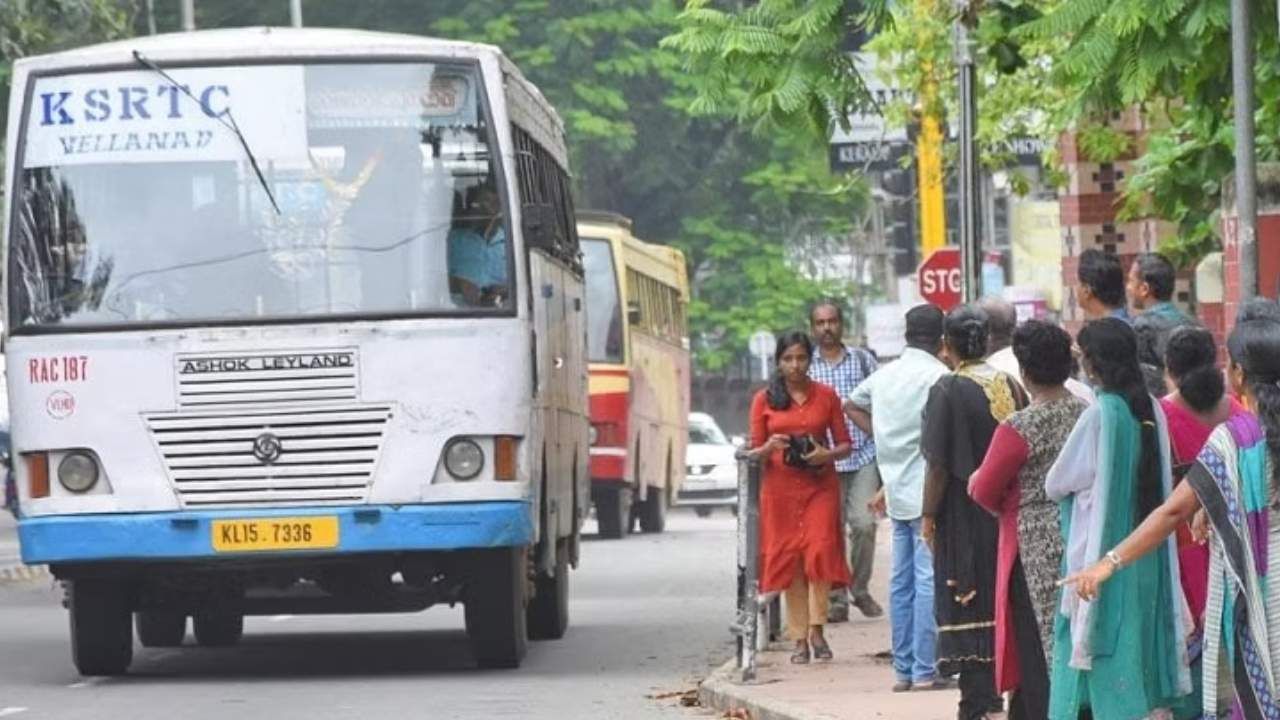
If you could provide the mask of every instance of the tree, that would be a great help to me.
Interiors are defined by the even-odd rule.
[[[721,370],[742,353],[751,334],[761,328],[777,330],[803,322],[806,305],[824,294],[848,294],[853,284],[815,280],[798,271],[788,252],[813,238],[847,237],[866,202],[865,185],[829,174],[825,148],[797,142],[789,135],[752,135],[730,118],[710,114],[699,103],[700,78],[686,69],[678,52],[658,42],[677,29],[675,0],[652,0],[646,4],[625,0],[544,0],[520,3],[504,11],[505,3],[459,2],[431,24],[438,34],[492,42],[503,47],[565,116],[579,189],[579,202],[622,212],[634,218],[638,234],[650,240],[678,245],[686,253],[695,295],[689,309],[698,366],[705,371]]]
[[[1036,39],[1061,36],[1070,40],[1054,67],[1052,81],[1076,100],[1069,113],[1076,123],[1106,117],[1107,113],[1137,105],[1152,122],[1145,153],[1137,160],[1137,171],[1125,185],[1124,217],[1153,214],[1179,223],[1179,236],[1161,248],[1186,266],[1218,246],[1216,214],[1221,202],[1221,181],[1232,171],[1233,153],[1229,7],[1225,0],[1084,0],[1057,4],[1045,16],[1018,29],[1019,36]],[[1280,152],[1280,76],[1269,62],[1254,63],[1258,159],[1275,160]],[[1275,3],[1253,3],[1254,50],[1258,58],[1274,58],[1279,50]]]

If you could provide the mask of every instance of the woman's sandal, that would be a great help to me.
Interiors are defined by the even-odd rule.
[[[813,655],[815,659],[823,661],[829,661],[833,659],[833,654],[831,649],[825,638],[819,636],[810,638],[810,643],[813,648]]]
[[[808,664],[810,660],[810,651],[809,644],[804,641],[798,641],[794,651],[790,658],[791,664]]]

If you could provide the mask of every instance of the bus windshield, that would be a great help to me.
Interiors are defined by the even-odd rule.
[[[623,363],[623,329],[616,268],[611,245],[606,239],[582,237],[580,241],[585,273],[586,293],[588,357],[593,362]]]
[[[186,324],[215,321],[482,312],[513,308],[511,246],[478,67],[460,63],[348,63],[150,68],[33,77],[18,150],[10,258],[10,320],[12,328],[146,324]]]

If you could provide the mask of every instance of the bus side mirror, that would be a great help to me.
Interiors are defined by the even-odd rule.
[[[550,253],[554,253],[558,250],[555,233],[555,212],[549,204],[541,203],[527,203],[522,206],[521,216],[522,220],[522,228],[525,244],[528,249],[538,249]]]
[[[642,319],[642,314],[640,304],[634,301],[628,302],[628,323],[632,325],[639,325]]]

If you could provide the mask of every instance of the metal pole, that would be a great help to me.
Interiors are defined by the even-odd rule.
[[[194,0],[180,0],[181,16],[181,23],[183,31],[191,31],[195,30]]]
[[[959,165],[959,228],[965,302],[971,302],[981,297],[981,243],[978,234],[978,214],[980,210],[980,193],[975,139],[976,127],[976,72],[973,42],[969,36],[970,25],[973,21],[969,0],[957,0],[956,6],[961,13],[955,24],[955,47],[959,81],[959,112],[960,116],[959,137],[960,158]]]
[[[1254,136],[1254,58],[1248,0],[1231,0],[1231,25],[1235,155],[1235,170],[1234,177],[1236,204],[1240,278],[1240,301],[1255,297],[1258,287],[1257,240],[1256,162]]]
[[[759,461],[749,457],[744,448],[736,453],[739,465],[738,560],[740,574],[737,627],[739,632],[738,659],[740,678],[743,682],[753,681],[756,676],[756,653],[767,642],[767,638],[761,637],[761,609],[759,601],[759,494],[761,466]]]
[[[301,0],[290,0],[290,14],[291,26],[299,28],[303,26]]]
[[[145,9],[148,31],[151,36],[157,34],[157,30],[154,12],[154,0],[145,0]]]

